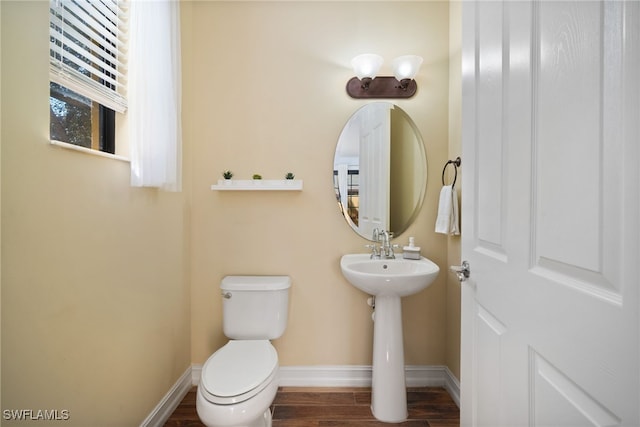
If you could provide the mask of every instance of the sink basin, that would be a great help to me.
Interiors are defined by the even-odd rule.
[[[346,254],[341,259],[341,267],[343,275],[353,285],[359,289],[371,295],[378,296],[393,295],[402,297],[414,294],[428,287],[438,275],[439,267],[428,259],[423,257],[419,260],[412,260],[399,258],[395,259],[371,259],[369,254]]]

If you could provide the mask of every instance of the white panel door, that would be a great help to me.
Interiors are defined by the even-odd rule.
[[[462,284],[461,424],[465,426],[640,426],[639,334],[640,220],[640,1],[612,1],[471,1],[463,3],[463,151],[462,256],[470,262],[471,277]]]
[[[384,230],[388,231],[389,220],[390,152],[390,103],[373,103],[365,110],[361,110],[360,144],[359,149],[360,156],[359,187],[359,231],[365,235],[372,236],[373,229]]]

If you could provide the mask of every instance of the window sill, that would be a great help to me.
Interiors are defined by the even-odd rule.
[[[112,159],[129,163],[130,159],[126,157],[87,148],[68,143],[55,140],[50,140],[51,145],[57,146],[66,149],[96,156]]]

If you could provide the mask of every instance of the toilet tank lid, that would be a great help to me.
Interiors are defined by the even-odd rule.
[[[256,291],[277,290],[288,289],[291,285],[291,280],[289,276],[227,276],[223,278],[220,287],[224,290],[247,291]]]

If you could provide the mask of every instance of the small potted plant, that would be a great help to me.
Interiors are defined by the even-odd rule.
[[[288,185],[292,185],[294,180],[295,176],[292,172],[287,172],[285,175],[285,184]]]
[[[224,179],[224,183],[228,185],[232,184],[231,183],[231,179],[233,176],[233,172],[229,170],[224,170],[222,173],[222,175]]]
[[[261,184],[262,177],[261,175],[256,173],[257,174],[253,174],[252,178],[254,183],[257,185]]]

